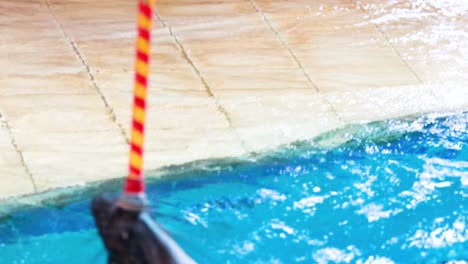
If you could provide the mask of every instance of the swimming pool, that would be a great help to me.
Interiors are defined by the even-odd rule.
[[[152,204],[151,213],[174,237],[188,253],[201,263],[374,263],[439,263],[451,259],[468,259],[468,139],[468,112],[448,115],[431,115],[350,126],[321,136],[309,141],[302,141],[245,159],[198,162],[148,174],[164,174],[161,180],[150,180],[148,191]],[[71,201],[12,211],[0,219],[0,263],[105,263],[106,254],[94,228],[93,220],[88,212],[90,191],[84,196],[84,189],[79,189],[80,196]],[[102,188],[108,191],[116,190],[120,185],[113,182]]]

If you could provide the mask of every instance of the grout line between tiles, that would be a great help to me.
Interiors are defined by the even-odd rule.
[[[22,166],[29,178],[31,182],[33,189],[34,193],[38,193],[38,188],[33,176],[28,165],[26,163],[23,153],[20,148],[19,148],[13,135],[12,130],[9,124],[5,118],[4,117],[2,121],[2,117],[0,113],[0,126],[2,122],[3,123],[10,138],[10,142],[13,147],[19,156],[20,162]]]
[[[425,86],[428,91],[430,95],[436,99],[439,103],[443,103],[442,101],[435,93],[431,88],[426,86],[425,82],[422,79],[416,72],[402,56],[398,49],[391,43],[390,39],[383,29],[375,23],[372,23],[384,38],[387,44],[391,47],[394,52],[400,59],[403,63],[410,71],[417,80],[418,80],[419,84]],[[357,8],[366,14],[371,18],[371,14],[359,3],[355,1],[357,0],[352,0],[352,1]]]
[[[424,84],[423,80],[420,77],[415,71],[409,64],[402,56],[401,54],[391,42],[389,38],[386,34],[378,25],[374,24],[374,25],[376,28],[381,34],[385,39],[385,40],[390,47],[391,47],[394,52],[400,59],[404,64],[411,72],[418,81],[420,84]]]
[[[211,87],[208,84],[198,68],[188,54],[186,50],[182,44],[174,33],[172,29],[165,21],[156,10],[154,12],[157,18],[162,24],[164,28],[168,29],[171,36],[180,50],[184,59],[185,59],[202,83],[207,93],[210,97],[214,99],[217,109],[225,118],[228,124],[229,128],[233,131],[240,142],[243,149],[248,152],[252,152],[250,148],[247,144],[241,137],[238,133],[236,129],[234,128],[232,119],[229,113],[222,105],[212,91]]]
[[[311,77],[306,71],[302,64],[296,55],[292,51],[287,44],[280,35],[278,31],[274,28],[271,22],[267,17],[265,13],[258,7],[254,0],[248,0],[250,4],[255,10],[255,11],[261,15],[264,21],[272,32],[284,47],[300,69],[308,81],[320,95],[321,94],[320,90]],[[331,111],[342,124],[346,124],[342,117],[340,116],[335,108],[331,102],[325,97],[321,96],[325,103],[329,105]]]
[[[73,49],[74,53],[80,61],[83,67],[85,68],[88,75],[91,83],[100,97],[103,103],[111,118],[111,121],[117,126],[120,131],[120,133],[126,143],[129,144],[129,137],[128,137],[124,127],[118,122],[117,123],[117,118],[115,113],[112,107],[111,107],[102,91],[98,85],[89,65],[86,61],[79,49],[77,44],[71,38],[67,33],[63,25],[55,12],[52,7],[49,0],[45,0],[45,2],[56,23],[59,27],[63,36],[67,41]]]
[[[317,92],[321,92],[317,86],[310,76],[305,70],[302,64],[282,38],[279,33],[273,26],[270,21],[266,16],[264,12],[258,7],[254,0],[249,0],[249,2],[255,10],[255,11],[261,15],[263,19],[275,36],[281,43],[283,47],[287,50],[290,56],[295,62],[309,82],[314,88]]]

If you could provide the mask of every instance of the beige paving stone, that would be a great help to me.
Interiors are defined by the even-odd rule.
[[[228,128],[219,128],[211,130],[197,128],[190,130],[184,128],[182,133],[175,133],[174,130],[169,130],[152,133],[149,135],[148,140],[150,142],[148,150],[146,154],[145,168],[153,169],[175,164],[181,164],[192,161],[212,158],[235,157],[244,155],[247,151],[241,144],[238,136],[233,133],[232,129]]]
[[[180,51],[167,28],[163,28],[162,23],[156,23],[154,30],[152,61],[149,92],[147,136],[147,168],[152,168],[216,156],[224,156],[239,155],[245,152],[238,138],[229,126],[227,120],[219,110],[214,99],[210,97],[202,83]],[[92,17],[83,17],[73,14],[73,9],[64,4],[64,1],[54,1],[52,7],[62,22],[67,33],[75,41],[95,76],[96,82],[116,114],[117,121],[125,128],[128,136],[130,120],[133,84],[134,36],[134,19],[128,20],[129,14],[134,15],[134,7],[119,3],[111,8],[118,9],[111,20],[102,19],[97,15],[101,7],[101,3],[88,8],[96,14]],[[83,34],[82,29],[94,31],[93,34]],[[106,32],[112,34],[109,38]]]
[[[116,89],[132,92],[133,84],[134,47],[132,42],[125,45],[115,45],[111,48],[86,42],[78,42],[85,57],[93,72],[99,87],[104,93],[111,92]],[[152,54],[152,64],[150,75],[150,91],[156,90],[175,90],[189,92],[206,92],[205,88],[188,63],[183,59],[175,45],[162,43],[157,45],[157,51]],[[132,52],[125,52],[125,50],[132,50]]]
[[[325,12],[336,11],[351,11],[356,8],[355,0],[322,0],[310,1],[306,0],[286,1],[253,0],[252,2],[258,5],[265,11],[272,14],[278,15],[282,15],[286,17],[300,17],[305,15],[309,15],[313,14],[319,16]],[[322,24],[328,24],[324,20]]]
[[[96,94],[72,95],[21,95],[0,97],[0,104],[11,121],[10,125],[16,142],[21,149],[25,160],[34,179],[39,191],[66,185],[73,185],[103,178],[119,177],[118,170],[122,173],[125,169],[127,148],[123,136],[106,111],[100,97]]]
[[[348,92],[335,92],[326,94],[326,97],[336,110],[339,116],[343,118],[348,123],[362,123],[384,119],[398,117],[412,114],[436,111],[447,111],[451,109],[448,107],[433,94],[430,88],[424,85],[416,86],[384,87]]]
[[[25,162],[34,179],[39,191],[57,187],[77,184],[99,179],[120,176],[125,168],[127,148],[124,138],[105,106],[97,90],[91,85],[90,78],[68,39],[64,35],[45,2],[29,2],[1,4],[1,10],[7,6],[7,14],[13,9],[25,9],[32,8],[35,12],[30,16],[18,16],[10,21],[6,20],[1,21],[10,26],[7,35],[3,39],[1,47],[7,54],[6,59],[0,60],[2,71],[0,82],[2,89],[0,93],[0,110],[8,118],[12,134],[18,147],[22,152]]]
[[[431,84],[438,83],[446,83],[455,85],[466,81],[466,75],[468,71],[468,38],[466,26],[468,21],[467,16],[467,6],[461,2],[453,1],[418,1],[410,2],[399,0],[392,3],[379,3],[375,1],[362,1],[361,5],[369,14],[369,18],[362,22],[373,24],[380,28],[389,39],[391,44],[396,48],[402,57],[425,83]]]
[[[23,2],[21,1],[8,1],[12,3],[3,3],[0,6],[0,11],[2,15],[2,19],[0,23],[2,27],[2,33],[0,37],[0,47],[3,55],[0,61],[0,67],[2,70],[2,75],[12,75],[25,74],[29,75],[70,74],[74,74],[79,72],[81,68],[72,48],[62,34],[44,2],[34,1]]]
[[[214,3],[209,1],[181,0],[172,1],[168,0],[161,0],[155,8],[162,14],[173,24],[181,24],[185,25],[190,24],[196,24],[203,23],[207,25],[217,21],[236,19],[242,17],[250,15],[252,10],[250,6],[243,1],[221,0]]]
[[[158,12],[162,18],[171,27],[192,60],[216,95],[218,91],[238,89],[314,89],[287,51],[282,46],[278,39],[268,28],[263,20],[247,1],[219,1],[214,9],[206,8],[207,2],[193,1],[182,1],[174,2],[162,1],[158,7]]]
[[[74,185],[106,178],[121,176],[126,166],[126,159],[127,147],[120,132],[112,123],[100,103],[97,95],[89,96],[75,95],[71,96],[67,95],[37,96],[16,96],[8,98],[0,98],[0,103],[10,113],[13,120],[11,124],[13,134],[18,145],[21,146],[24,157],[34,178],[39,191],[57,187]],[[30,97],[39,97],[34,100]],[[93,97],[98,101],[93,102]],[[29,104],[32,100],[35,104]]]
[[[397,86],[419,84],[418,80],[398,55],[386,41],[384,37],[374,25],[361,23],[367,14],[355,8],[351,1],[345,1],[338,3],[322,5],[316,4],[311,7],[304,2],[296,3],[282,1],[272,4],[268,1],[254,1],[287,45],[303,65],[305,70],[320,90],[324,92],[335,91],[346,91],[383,86]]]
[[[7,96],[0,97],[0,102],[13,129],[23,129],[45,131],[62,131],[67,132],[108,130],[114,128],[111,118],[105,109],[98,94],[91,95],[29,95]]]
[[[78,0],[69,1],[61,0],[48,0],[53,7],[54,10],[58,10],[62,15],[66,15],[66,20],[71,22],[82,23],[85,21],[95,21],[97,20],[111,22],[113,21],[117,23],[121,20],[118,18],[125,18],[135,24],[135,20],[137,9],[135,2],[118,0],[119,1],[100,1]]]
[[[227,154],[239,155],[243,153],[239,139],[235,137],[234,131],[230,131],[228,122],[224,116],[220,113],[218,108],[213,99],[205,95],[192,95],[180,93],[153,93],[153,100],[148,101],[148,118],[147,122],[148,140],[148,144],[146,148],[149,151],[162,151],[167,150],[182,151],[186,150],[195,151],[199,142],[203,142],[208,143],[200,148],[200,152],[207,152],[211,149],[216,152],[218,147]],[[123,116],[130,122],[130,114],[126,112]],[[214,139],[211,146],[208,142],[211,137]],[[219,139],[225,134],[225,142]]]
[[[321,96],[312,91],[298,91],[294,92],[251,93],[247,98],[242,92],[238,93],[229,92],[221,93],[220,100],[230,114],[234,126],[237,127],[240,135],[250,149],[256,151],[273,148],[279,145],[301,139],[310,138],[328,130],[336,128],[343,125],[330,106]]]
[[[55,26],[55,22],[51,20],[50,14],[43,1],[36,1],[2,1],[0,4],[0,10],[1,14],[0,19],[0,25],[2,29],[0,47],[4,47],[5,44],[23,44],[30,41],[40,41],[37,36],[41,36],[41,39],[48,38],[58,37],[61,35],[60,31],[50,30]]]
[[[206,93],[193,92],[164,91],[153,89],[148,103],[146,151],[147,159],[147,168],[156,168],[161,166],[180,163],[198,159],[203,159],[211,157],[220,157],[241,155],[246,152],[242,147],[239,139],[229,125],[226,119],[220,112],[213,98],[209,97]],[[110,103],[115,107],[118,121],[122,124],[130,124],[131,93],[123,88],[106,93]],[[130,126],[125,126],[128,135]]]
[[[37,48],[37,50],[33,52],[10,51],[6,54],[5,59],[0,61],[0,66],[3,70],[2,74],[9,75],[17,75],[23,73],[46,76],[48,75],[65,74],[77,74],[81,72],[81,66],[73,53],[72,49],[64,48],[62,50],[58,49],[52,52],[50,48]],[[51,39],[50,44],[55,43],[55,39]],[[16,67],[10,67],[13,63]],[[7,46],[5,49],[10,50]],[[41,57],[36,55],[41,54]]]
[[[70,74],[58,73],[45,76],[35,75],[28,72],[23,72],[16,75],[0,75],[0,96],[31,95],[50,95],[59,94],[63,95],[86,94],[95,94],[96,92],[95,88],[89,85],[89,78],[87,74],[82,72]]]
[[[32,151],[24,152],[24,156],[31,168],[31,172],[34,176],[35,181],[39,191],[44,191],[60,187],[82,185],[88,182],[99,181],[99,180],[115,178],[125,176],[126,170],[126,157],[125,152],[100,152],[94,151],[74,152],[69,149],[62,151],[50,152],[45,147],[43,151]]]
[[[67,151],[74,152],[84,152],[82,153],[101,152],[110,153],[113,151],[120,155],[125,155],[127,151],[127,146],[122,143],[122,137],[117,130],[101,130],[79,131],[42,131],[37,129],[28,131],[16,129],[14,129],[16,141],[21,143],[24,147],[22,149],[23,152],[32,152],[49,151],[54,157],[58,153]]]
[[[457,83],[449,83],[437,84],[429,85],[429,87],[437,98],[441,101],[448,110],[459,111],[468,111],[468,90],[466,86],[468,80],[463,82]]]
[[[69,1],[55,0],[51,5],[63,25],[66,32],[76,43],[90,69],[94,74],[105,73],[113,73],[118,79],[132,80],[135,49],[135,27],[136,9],[135,4],[127,1],[117,1],[113,3],[92,3],[81,1],[70,5]],[[159,89],[171,89],[190,90],[194,89],[205,90],[178,48],[168,30],[157,21],[154,26],[153,37],[151,79],[157,84]],[[86,15],[75,14],[78,7],[88,11]],[[108,81],[97,76],[97,83]],[[102,12],[103,9],[114,10],[111,12]],[[131,82],[128,87],[132,88]]]
[[[0,120],[0,192],[0,200],[10,196],[20,195],[34,192],[34,188],[30,178],[22,164],[20,157],[11,142],[11,138],[4,123]]]

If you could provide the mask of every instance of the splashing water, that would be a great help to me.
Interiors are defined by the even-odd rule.
[[[444,116],[429,115],[415,119],[378,122],[362,126],[351,126],[310,141],[297,142],[251,160],[239,161],[215,161],[170,169],[166,177],[149,184],[148,193],[153,206],[151,213],[199,263],[440,263],[452,259],[468,259],[468,208],[468,113]],[[0,263],[105,263],[106,255],[94,228],[88,209],[89,199],[80,199],[59,208],[51,206],[12,212],[0,221]],[[336,146],[330,147],[332,141]]]

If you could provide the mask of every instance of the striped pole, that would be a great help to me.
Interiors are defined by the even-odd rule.
[[[118,204],[124,208],[134,210],[141,210],[146,206],[145,191],[145,187],[143,170],[144,135],[148,81],[150,50],[150,44],[154,4],[156,0],[139,0],[138,11],[138,36],[136,42],[136,54],[135,71],[134,90],[133,113],[130,147],[129,164],[129,171],[124,188],[124,192]]]

